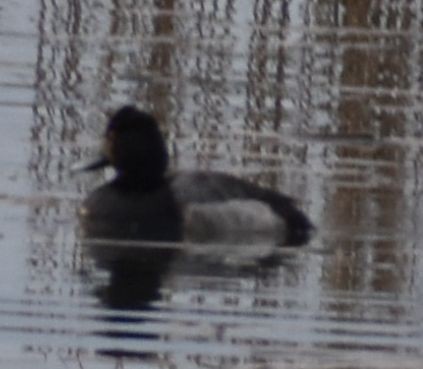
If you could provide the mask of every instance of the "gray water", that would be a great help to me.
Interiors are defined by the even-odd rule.
[[[2,0],[0,4],[0,166],[3,174],[0,181],[0,368],[349,368],[423,368],[423,247],[421,242],[423,153],[422,60],[423,3],[419,0],[378,1],[294,0],[142,1],[138,0]],[[225,171],[294,196],[319,229],[307,247],[277,250],[270,261],[252,256],[262,245],[253,245],[227,257],[215,257],[213,249],[199,246],[83,241],[75,212],[81,200],[107,177],[107,173],[76,175],[69,170],[76,161],[94,154],[109,112],[128,102],[155,113],[166,135],[174,169],[204,169]],[[123,253],[133,260],[136,270],[100,265],[91,251],[99,248],[105,257]],[[225,256],[228,245],[216,245]]]

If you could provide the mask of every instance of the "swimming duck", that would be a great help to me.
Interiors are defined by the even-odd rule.
[[[80,212],[86,232],[90,237],[103,237],[165,241],[191,240],[197,242],[217,241],[221,239],[234,240],[240,235],[245,239],[254,240],[257,235],[270,235],[278,245],[301,245],[308,241],[314,227],[306,215],[295,206],[293,199],[281,193],[254,184],[228,174],[218,172],[198,171],[167,173],[169,157],[165,141],[155,118],[151,115],[132,106],[123,106],[112,116],[105,132],[102,158],[86,166],[84,170],[94,170],[112,165],[116,171],[116,177],[93,191],[84,202]]]

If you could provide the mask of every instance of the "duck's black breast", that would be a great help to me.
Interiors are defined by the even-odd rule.
[[[183,239],[183,230],[181,209],[175,201],[170,185],[166,183],[155,189],[147,192],[139,190],[122,188],[113,182],[100,187],[91,193],[82,206],[80,212],[84,232],[86,236],[96,238],[131,239],[136,239],[160,241],[178,241]]]

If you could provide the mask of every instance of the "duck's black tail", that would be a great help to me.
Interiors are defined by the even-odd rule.
[[[277,193],[266,191],[265,200],[277,214],[284,218],[286,225],[286,234],[285,245],[290,246],[298,246],[306,244],[310,239],[315,230],[315,227],[309,219],[301,210],[297,208],[293,199],[287,196]]]

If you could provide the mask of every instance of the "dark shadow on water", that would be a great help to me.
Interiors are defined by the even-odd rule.
[[[159,290],[162,278],[166,273],[170,264],[174,258],[176,253],[174,250],[138,250],[133,256],[133,261],[126,258],[119,258],[109,264],[108,270],[110,274],[109,286],[101,290],[97,291],[98,296],[103,304],[109,308],[114,309],[135,310],[142,309],[146,309],[151,301],[160,298]]]
[[[156,249],[139,247],[138,249],[117,247],[113,252],[113,257],[101,251],[101,244],[89,251],[100,269],[108,270],[110,276],[108,284],[97,288],[94,293],[105,309],[110,310],[116,310],[116,314],[103,316],[99,319],[114,327],[91,332],[93,335],[122,340],[152,341],[160,339],[160,335],[153,333],[129,331],[122,327],[128,324],[138,325],[148,321],[146,317],[138,317],[130,315],[129,311],[150,311],[155,309],[150,303],[160,299],[160,288],[164,277],[167,273],[170,265],[179,251],[161,248]],[[140,343],[140,350],[136,351],[118,348],[102,349],[97,351],[98,354],[119,358],[154,359],[156,354],[144,352]],[[107,248],[109,252],[114,247],[108,245]]]

